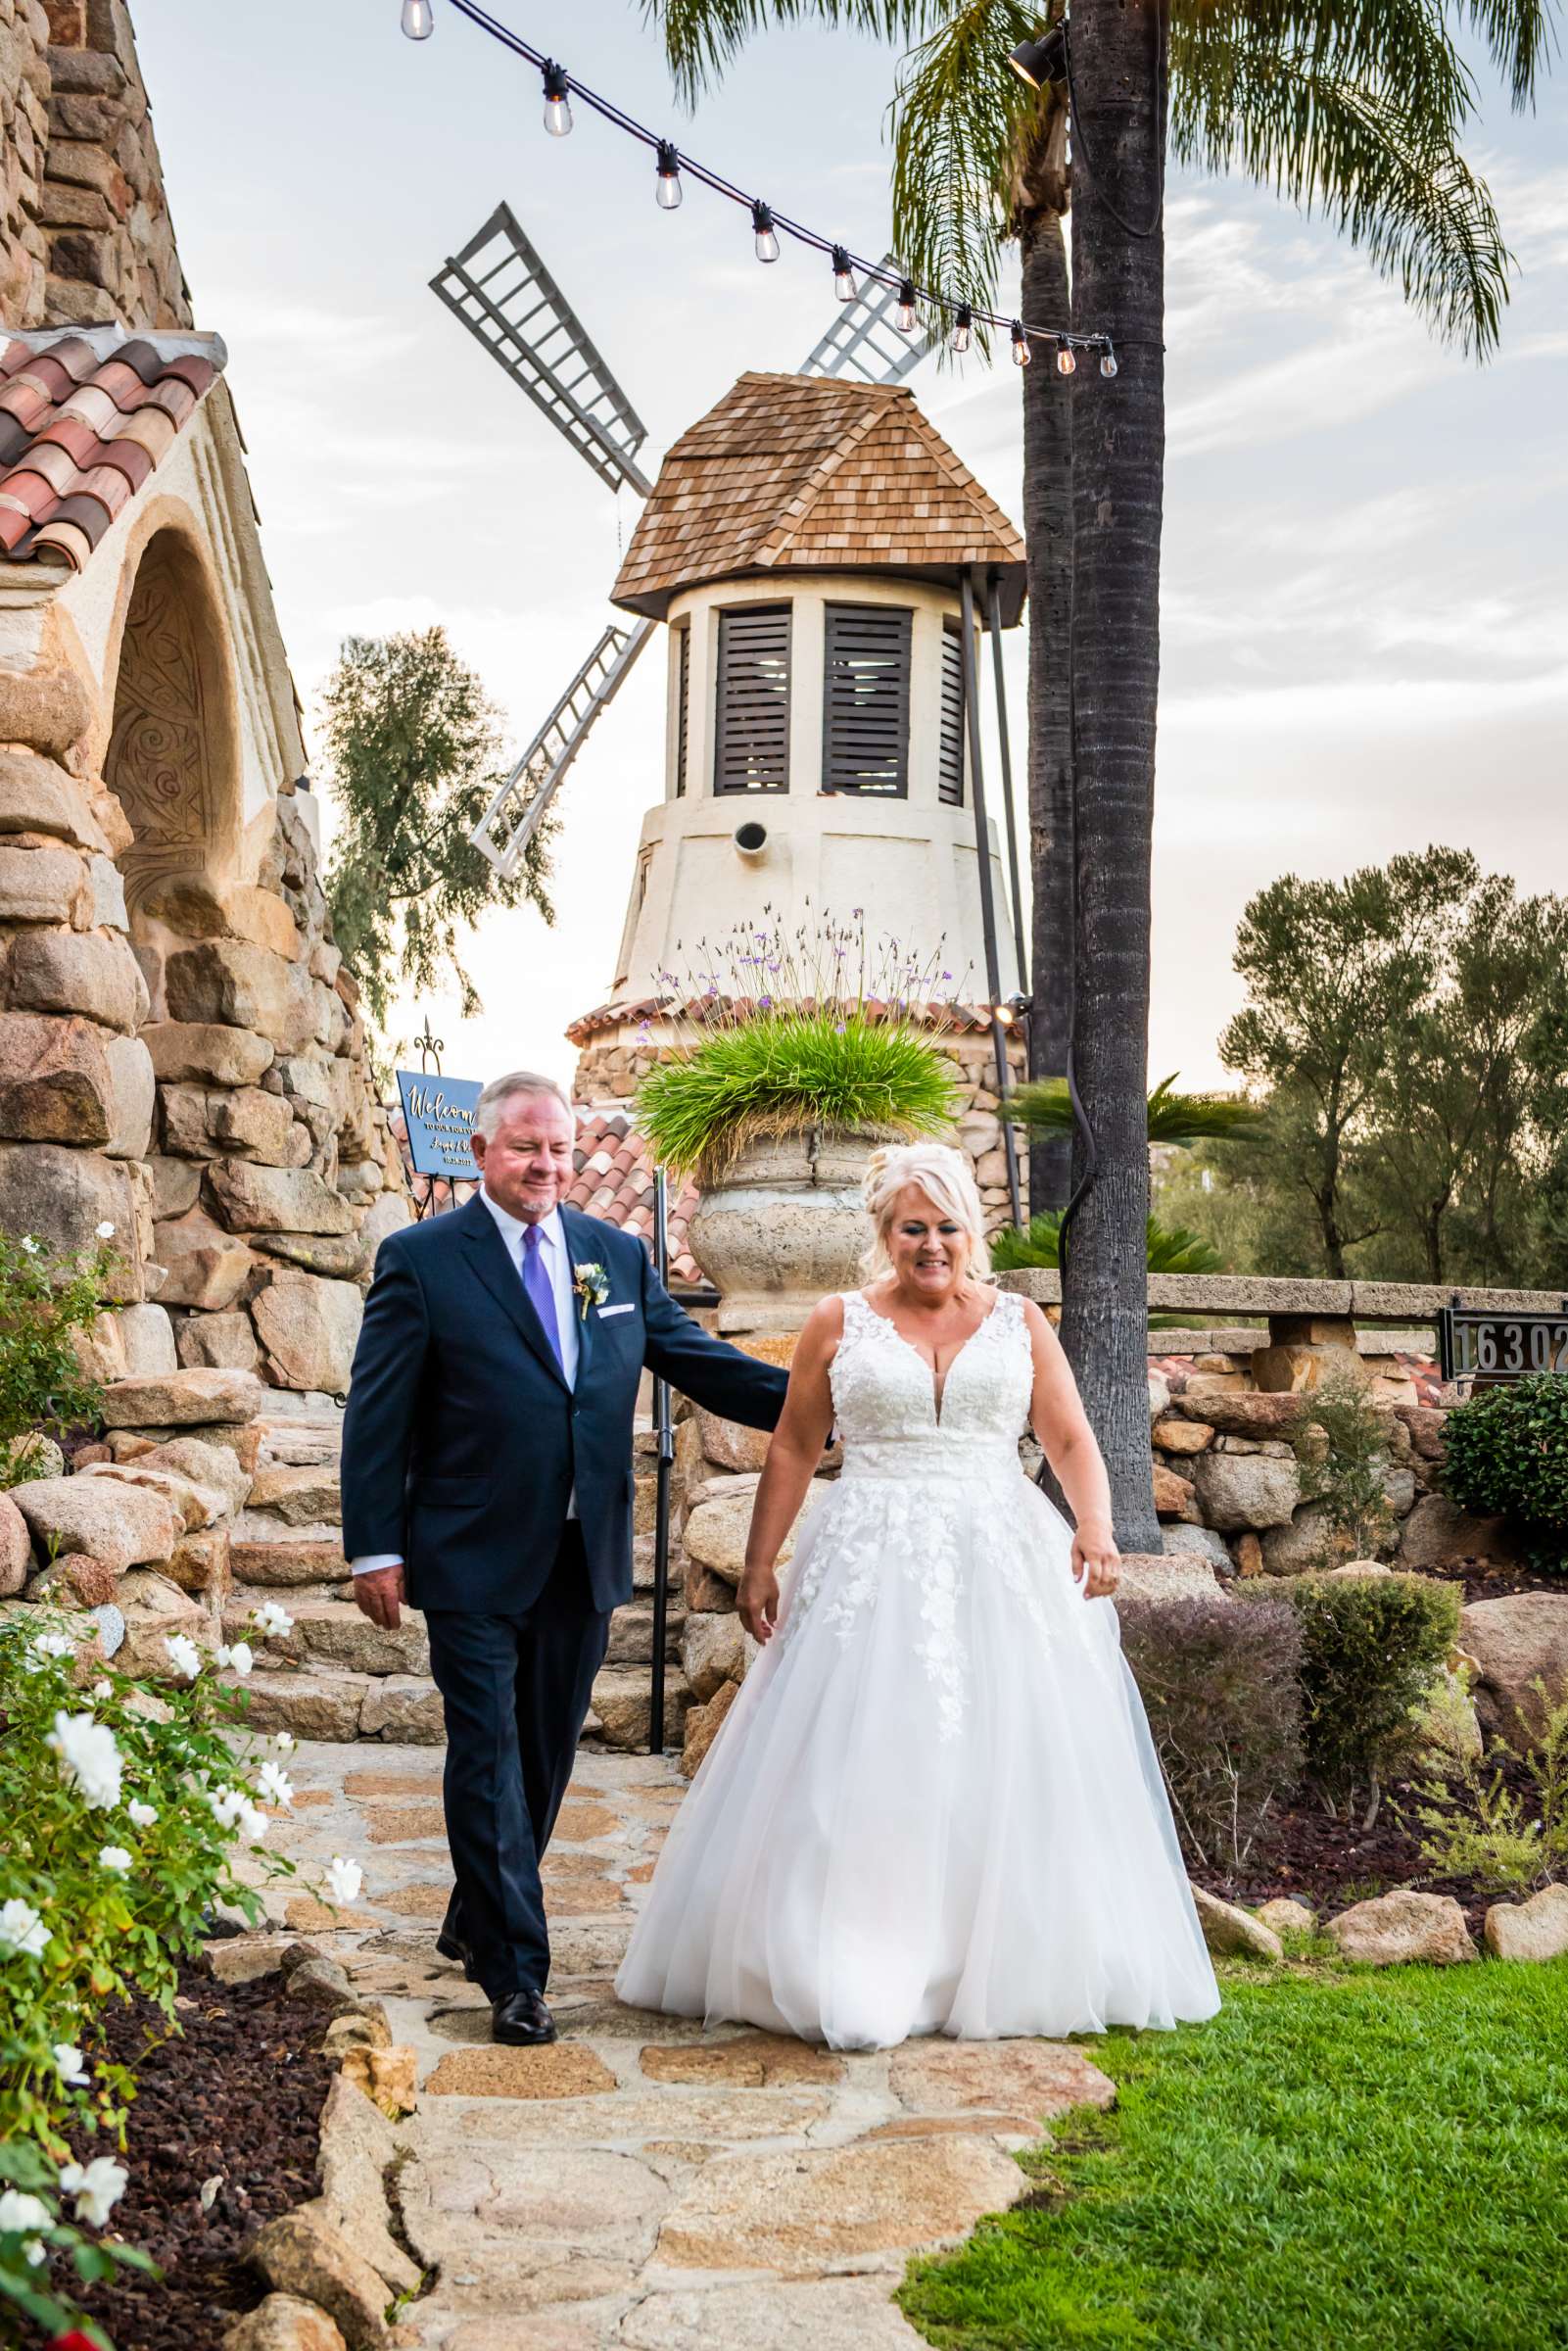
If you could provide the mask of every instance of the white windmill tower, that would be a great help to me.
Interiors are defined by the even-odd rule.
[[[749,374],[673,444],[654,482],[638,465],[647,429],[509,208],[502,204],[431,285],[606,484],[645,502],[611,596],[628,620],[610,622],[495,798],[472,838],[503,874],[510,874],[590,731],[661,623],[667,632],[668,680],[665,792],[643,821],[608,1002],[572,1027],[609,1046],[658,1026],[664,975],[689,965],[695,945],[762,913],[786,926],[863,908],[866,925],[971,973],[1000,1065],[1007,1049],[992,1010],[1022,986],[1022,914],[1004,710],[1000,714],[1012,908],[996,830],[986,819],[979,760],[977,620],[990,627],[1001,688],[999,632],[1021,618],[1025,553],[1019,533],[899,384],[930,346],[896,329],[897,284],[867,280],[794,375]]]

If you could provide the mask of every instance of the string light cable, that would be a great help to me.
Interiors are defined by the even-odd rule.
[[[779,258],[781,236],[826,257],[832,270],[835,295],[843,303],[856,298],[856,279],[891,289],[898,298],[898,322],[902,332],[916,332],[915,309],[920,305],[952,322],[953,347],[959,354],[972,349],[972,327],[980,322],[1009,335],[1016,363],[1026,364],[1036,342],[1055,347],[1057,368],[1066,375],[1074,372],[1077,353],[1098,356],[1101,374],[1110,379],[1118,372],[1114,343],[1108,334],[1076,332],[1067,327],[1038,325],[982,308],[959,296],[917,284],[902,273],[866,258],[748,193],[566,72],[564,68],[510,29],[475,0],[447,0],[448,6],[542,74],[546,129],[556,137],[570,133],[572,99],[648,150],[656,160],[656,197],[662,209],[675,210],[681,201],[683,175],[742,209],[751,216],[757,260],[770,264]],[[433,0],[402,0],[402,26],[410,39],[424,40],[434,28]]]

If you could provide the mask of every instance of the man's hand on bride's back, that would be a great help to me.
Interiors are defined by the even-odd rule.
[[[400,1623],[400,1609],[405,1599],[404,1572],[403,1564],[399,1564],[356,1575],[354,1580],[356,1602],[361,1611],[375,1624],[385,1629],[396,1631]]]
[[[1088,1525],[1078,1529],[1074,1536],[1072,1548],[1072,1573],[1087,1598],[1109,1597],[1115,1592],[1119,1581],[1119,1556],[1112,1533]]]
[[[736,1607],[744,1628],[759,1645],[765,1645],[776,1630],[780,1604],[780,1592],[777,1577],[772,1568],[747,1568],[743,1570],[737,1589]]]

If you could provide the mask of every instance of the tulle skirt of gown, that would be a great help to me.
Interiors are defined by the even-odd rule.
[[[1121,1654],[1114,1603],[1084,1599],[1070,1572],[1070,1539],[1060,1515],[1020,1470],[1015,1443],[932,1441],[852,1449],[843,1473],[804,1521],[777,1633],[752,1667],[675,1821],[616,1983],[623,2001],[680,2014],[740,2021],[842,2047],[892,2045],[913,2035],[1056,2036],[1118,2025],[1166,2028],[1212,2014],[1219,2002],[1140,1697]]]

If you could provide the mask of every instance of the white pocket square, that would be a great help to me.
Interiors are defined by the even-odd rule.
[[[596,1310],[600,1319],[631,1313],[634,1309],[634,1302],[626,1302],[621,1304],[601,1306]]]

